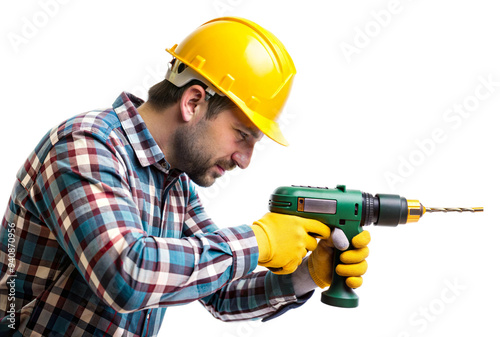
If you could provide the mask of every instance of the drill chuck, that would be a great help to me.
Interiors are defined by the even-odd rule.
[[[395,226],[409,222],[416,222],[425,212],[425,208],[416,200],[406,200],[405,198],[398,195],[388,194],[378,194],[374,196],[368,193],[362,193],[363,201],[363,208],[362,225],[370,225],[370,224],[386,226]]]

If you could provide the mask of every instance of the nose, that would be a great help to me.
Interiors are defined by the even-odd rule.
[[[231,157],[232,159],[236,164],[239,168],[244,169],[248,167],[250,163],[253,152],[254,146],[253,144],[249,145],[243,149],[237,151],[233,153]]]

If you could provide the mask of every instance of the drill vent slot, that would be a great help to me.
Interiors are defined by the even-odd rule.
[[[286,208],[291,206],[292,205],[291,202],[280,201],[270,200],[269,201],[269,207],[284,207]]]

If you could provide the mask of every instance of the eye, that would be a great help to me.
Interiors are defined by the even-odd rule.
[[[238,130],[238,132],[241,138],[241,140],[245,140],[247,139],[249,135],[246,133],[240,130]]]

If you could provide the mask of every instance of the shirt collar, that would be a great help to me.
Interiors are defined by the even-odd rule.
[[[168,169],[169,165],[166,161],[163,153],[147,128],[145,123],[137,110],[138,107],[144,103],[143,100],[129,93],[122,92],[113,104],[113,108],[118,117],[133,149],[141,165],[144,167],[158,163],[163,169]]]

